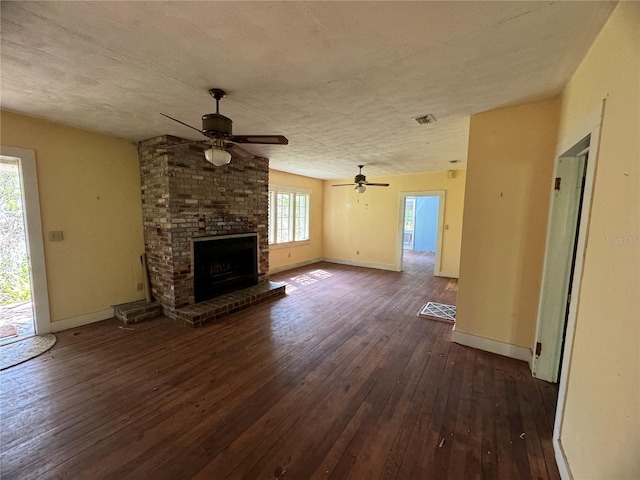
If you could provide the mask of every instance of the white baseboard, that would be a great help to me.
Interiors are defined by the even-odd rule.
[[[269,273],[274,274],[324,261],[329,263],[333,263],[360,267],[394,271],[400,271],[397,266],[393,265],[373,263],[325,257],[319,257],[300,262],[277,266],[269,269]],[[435,276],[451,278],[458,278],[458,274],[442,272]]]
[[[114,316],[114,312],[113,308],[108,308],[103,310],[75,317],[67,318],[59,321],[51,322],[51,331],[54,333],[88,324],[112,318]]]
[[[452,341],[459,344],[520,360],[527,362],[531,361],[532,354],[531,350],[523,347],[465,333],[454,330],[452,333]]]
[[[362,267],[367,268],[371,268],[385,270],[396,271],[400,271],[397,267],[393,265],[383,264],[377,264],[373,263],[339,259],[323,257],[324,258],[321,260],[331,263]]]
[[[455,278],[457,279],[459,278],[459,274],[457,273],[439,272],[438,273],[434,273],[434,276],[451,278]]]
[[[558,437],[553,439],[554,452],[557,465],[560,474],[561,480],[573,480],[573,476],[569,467],[569,465],[562,446]]]
[[[278,273],[284,271],[309,265],[320,262],[324,259],[319,257],[291,264],[281,265],[277,267],[271,268],[271,266],[268,273]]]

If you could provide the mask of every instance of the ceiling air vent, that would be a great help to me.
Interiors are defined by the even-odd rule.
[[[431,114],[426,115],[415,118],[415,119],[418,123],[422,125],[435,123],[437,121],[435,117]]]

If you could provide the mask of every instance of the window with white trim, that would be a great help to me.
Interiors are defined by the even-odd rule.
[[[310,195],[309,191],[288,187],[270,186],[269,193],[269,245],[306,241],[309,240],[309,217]]]

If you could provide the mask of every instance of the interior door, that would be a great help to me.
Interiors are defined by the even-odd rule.
[[[553,197],[551,207],[551,213],[540,303],[535,353],[533,361],[533,376],[551,382],[557,383],[567,316],[570,305],[570,289],[575,258],[576,243],[579,224],[587,157],[586,153],[579,156],[560,158],[557,163]]]

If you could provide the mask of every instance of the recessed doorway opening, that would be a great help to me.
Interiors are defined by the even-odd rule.
[[[444,227],[444,213],[445,191],[424,191],[422,192],[401,192],[400,197],[400,220],[398,230],[398,249],[396,254],[398,270],[405,271],[411,267],[410,263],[412,258],[427,255],[432,257],[433,269],[433,276],[440,276],[441,270],[440,264],[441,260],[442,234]]]

